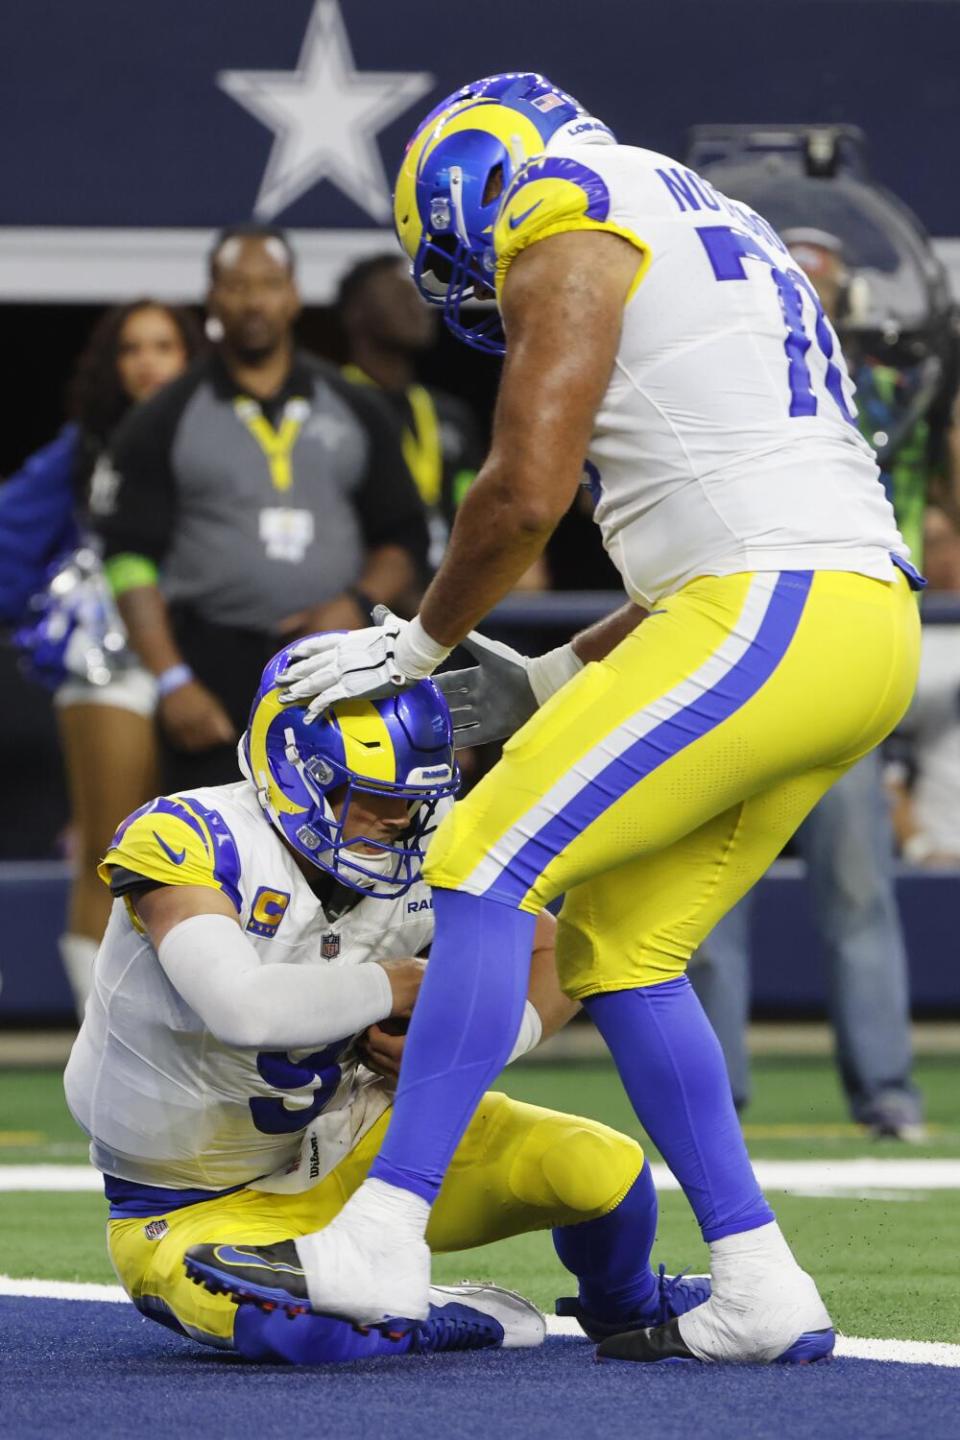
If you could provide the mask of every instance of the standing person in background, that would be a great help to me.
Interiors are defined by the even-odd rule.
[[[815,921],[827,964],[829,1014],[835,1031],[838,1066],[852,1117],[879,1138],[910,1140],[922,1138],[922,1097],[912,1080],[908,963],[893,879],[893,835],[879,751],[874,749],[828,791],[798,831],[796,842],[806,864]],[[922,416],[900,438],[894,453],[889,443],[910,400],[911,386],[891,367],[866,359],[852,368],[857,385],[858,427],[877,450],[882,480],[915,565],[922,565],[923,517],[933,479],[929,426]],[[755,892],[751,892],[719,922],[699,952],[690,976],[723,1047],[737,1108],[742,1110],[749,1102],[750,1084],[746,1034],[750,1005],[750,922]],[[839,240],[820,230],[795,230],[782,234],[793,258],[811,280],[827,318],[842,332],[851,283]]]
[[[236,779],[235,746],[257,678],[281,638],[319,629],[348,629],[368,623],[373,603],[400,604],[415,590],[425,568],[428,540],[424,510],[380,401],[295,347],[293,329],[300,307],[293,253],[282,230],[254,225],[223,230],[211,249],[207,310],[219,337],[212,353],[123,425],[112,448],[113,474],[99,493],[96,519],[104,537],[108,573],[133,645],[158,683],[163,788],[166,792]]]
[[[348,360],[343,373],[352,383],[375,386],[385,399],[398,424],[404,458],[428,512],[431,540],[429,561],[435,567],[443,553],[456,510],[473,481],[483,453],[474,417],[466,405],[444,392],[418,383],[417,360],[437,341],[437,317],[418,294],[403,260],[392,252],[362,259],[343,275],[338,289],[337,310],[347,342]]]
[[[856,390],[858,428],[874,448],[882,482],[896,514],[898,526],[919,568],[923,564],[925,519],[928,503],[938,503],[948,510],[956,511],[960,486],[960,434],[957,422],[957,399],[946,409],[937,403],[941,368],[936,362],[899,366],[877,356],[853,334],[844,331],[854,305],[853,296],[857,278],[849,272],[841,242],[827,232],[810,229],[788,230],[783,236],[794,258],[813,284],[826,314],[840,333]]]
[[[71,382],[68,402],[69,422],[54,441],[30,457],[0,491],[0,621],[14,626],[28,618],[30,600],[42,589],[50,562],[77,549],[86,540],[88,504],[97,487],[102,453],[126,412],[180,374],[201,346],[200,329],[190,311],[144,299],[108,310],[94,328]],[[66,931],[60,938],[61,957],[81,1018],[84,1010],[92,966],[110,909],[96,868],[120,817],[144,802],[154,790],[156,761],[153,726],[155,687],[150,675],[135,663],[116,672],[106,685],[73,675],[57,687],[54,698],[69,790],[75,856]]]
[[[932,869],[960,869],[960,626],[953,623],[938,623],[925,626],[918,685],[910,708],[891,739],[886,776],[893,803],[894,830],[904,859],[909,863]],[[960,596],[960,535],[956,522],[938,506],[928,508],[925,525],[925,567],[931,592]]]

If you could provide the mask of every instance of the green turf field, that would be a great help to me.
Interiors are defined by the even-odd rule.
[[[775,1193],[771,1199],[801,1262],[814,1272],[839,1328],[851,1335],[960,1342],[960,1303],[955,1258],[960,1249],[960,1180],[956,1190],[887,1189],[879,1177],[872,1195],[811,1196]],[[755,1099],[744,1126],[754,1158],[772,1160],[960,1158],[960,1056],[921,1059],[916,1072],[926,1097],[931,1131],[928,1143],[908,1146],[866,1139],[847,1122],[832,1066],[821,1058],[762,1059],[755,1065]],[[103,1245],[105,1204],[97,1194],[0,1192],[0,1273],[16,1277],[115,1282]],[[87,1147],[65,1109],[57,1072],[25,1069],[0,1072],[0,1164],[83,1163]],[[508,1072],[502,1087],[519,1098],[593,1116],[635,1135],[640,1131],[610,1067],[599,1062],[565,1065],[519,1065]],[[488,1278],[521,1289],[546,1308],[570,1287],[546,1234],[523,1237],[458,1256],[437,1258],[437,1279]],[[660,1239],[655,1256],[670,1268],[706,1269],[706,1253],[681,1194],[662,1195]]]

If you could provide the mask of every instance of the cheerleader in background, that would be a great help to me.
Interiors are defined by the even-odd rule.
[[[70,799],[74,848],[74,873],[60,955],[82,1018],[93,964],[111,902],[95,871],[119,819],[146,801],[155,792],[154,680],[124,648],[122,628],[86,529],[87,506],[92,489],[109,490],[112,473],[106,451],[111,434],[129,409],[181,374],[203,343],[199,327],[190,311],[145,299],[110,309],[100,318],[78,363],[68,394],[69,422],[52,442],[31,456],[0,490],[0,623],[19,628],[16,638],[34,676],[53,689]]]

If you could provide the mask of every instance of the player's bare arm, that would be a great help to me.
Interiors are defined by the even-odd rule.
[[[537,1012],[542,1026],[541,1041],[549,1038],[563,1028],[581,1008],[579,1003],[566,996],[560,988],[556,965],[556,921],[550,912],[544,911],[537,917],[532,952],[528,999]]]
[[[310,718],[343,698],[388,693],[395,682],[431,673],[448,651],[514,587],[536,559],[576,493],[597,415],[615,363],[627,299],[644,255],[634,244],[610,232],[579,231],[554,234],[530,245],[511,262],[499,302],[509,346],[495,414],[491,451],[457,514],[448,550],[411,627],[387,614],[381,634],[365,630],[355,637],[317,636],[299,645],[283,699],[311,699]],[[510,652],[521,671],[515,700],[502,715],[484,718],[482,736],[457,737],[467,744],[508,735],[587,660],[607,654],[643,617],[639,607],[630,605],[584,634],[573,649],[561,646],[542,678],[531,673],[526,659]]]
[[[532,950],[530,979],[527,1000],[536,1012],[541,1029],[536,1044],[549,1038],[565,1026],[581,1008],[579,1002],[571,1000],[560,989],[556,967],[556,920],[545,910],[537,919]],[[377,1024],[368,1028],[364,1036],[364,1058],[373,1069],[390,1078],[398,1078],[407,1033],[392,1033],[392,1027]]]
[[[419,616],[427,633],[443,645],[454,645],[511,590],[540,553],[577,491],[595,416],[609,382],[619,343],[623,308],[641,257],[629,242],[605,232],[561,233],[532,245],[511,263],[500,304],[509,346],[496,409],[490,453],[459,510],[446,556],[424,599]]]

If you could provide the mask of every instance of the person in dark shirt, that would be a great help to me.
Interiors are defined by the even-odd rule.
[[[282,230],[245,225],[220,232],[211,252],[207,309],[216,338],[213,351],[126,420],[114,437],[110,475],[101,475],[94,496],[95,519],[104,539],[106,567],[134,648],[157,679],[164,789],[174,790],[236,779],[235,741],[245,722],[250,692],[280,637],[368,624],[373,603],[397,606],[416,589],[426,563],[428,536],[424,509],[382,401],[348,382],[334,369],[295,349],[293,329],[300,308],[293,254]]]
[[[483,453],[474,417],[466,404],[442,391],[417,382],[417,360],[437,341],[437,316],[416,292],[403,259],[393,253],[384,253],[360,260],[341,278],[336,306],[346,339],[349,359],[343,374],[355,384],[376,387],[387,402],[399,429],[403,456],[429,514],[431,540],[430,561],[439,564],[456,509],[473,480]]]

